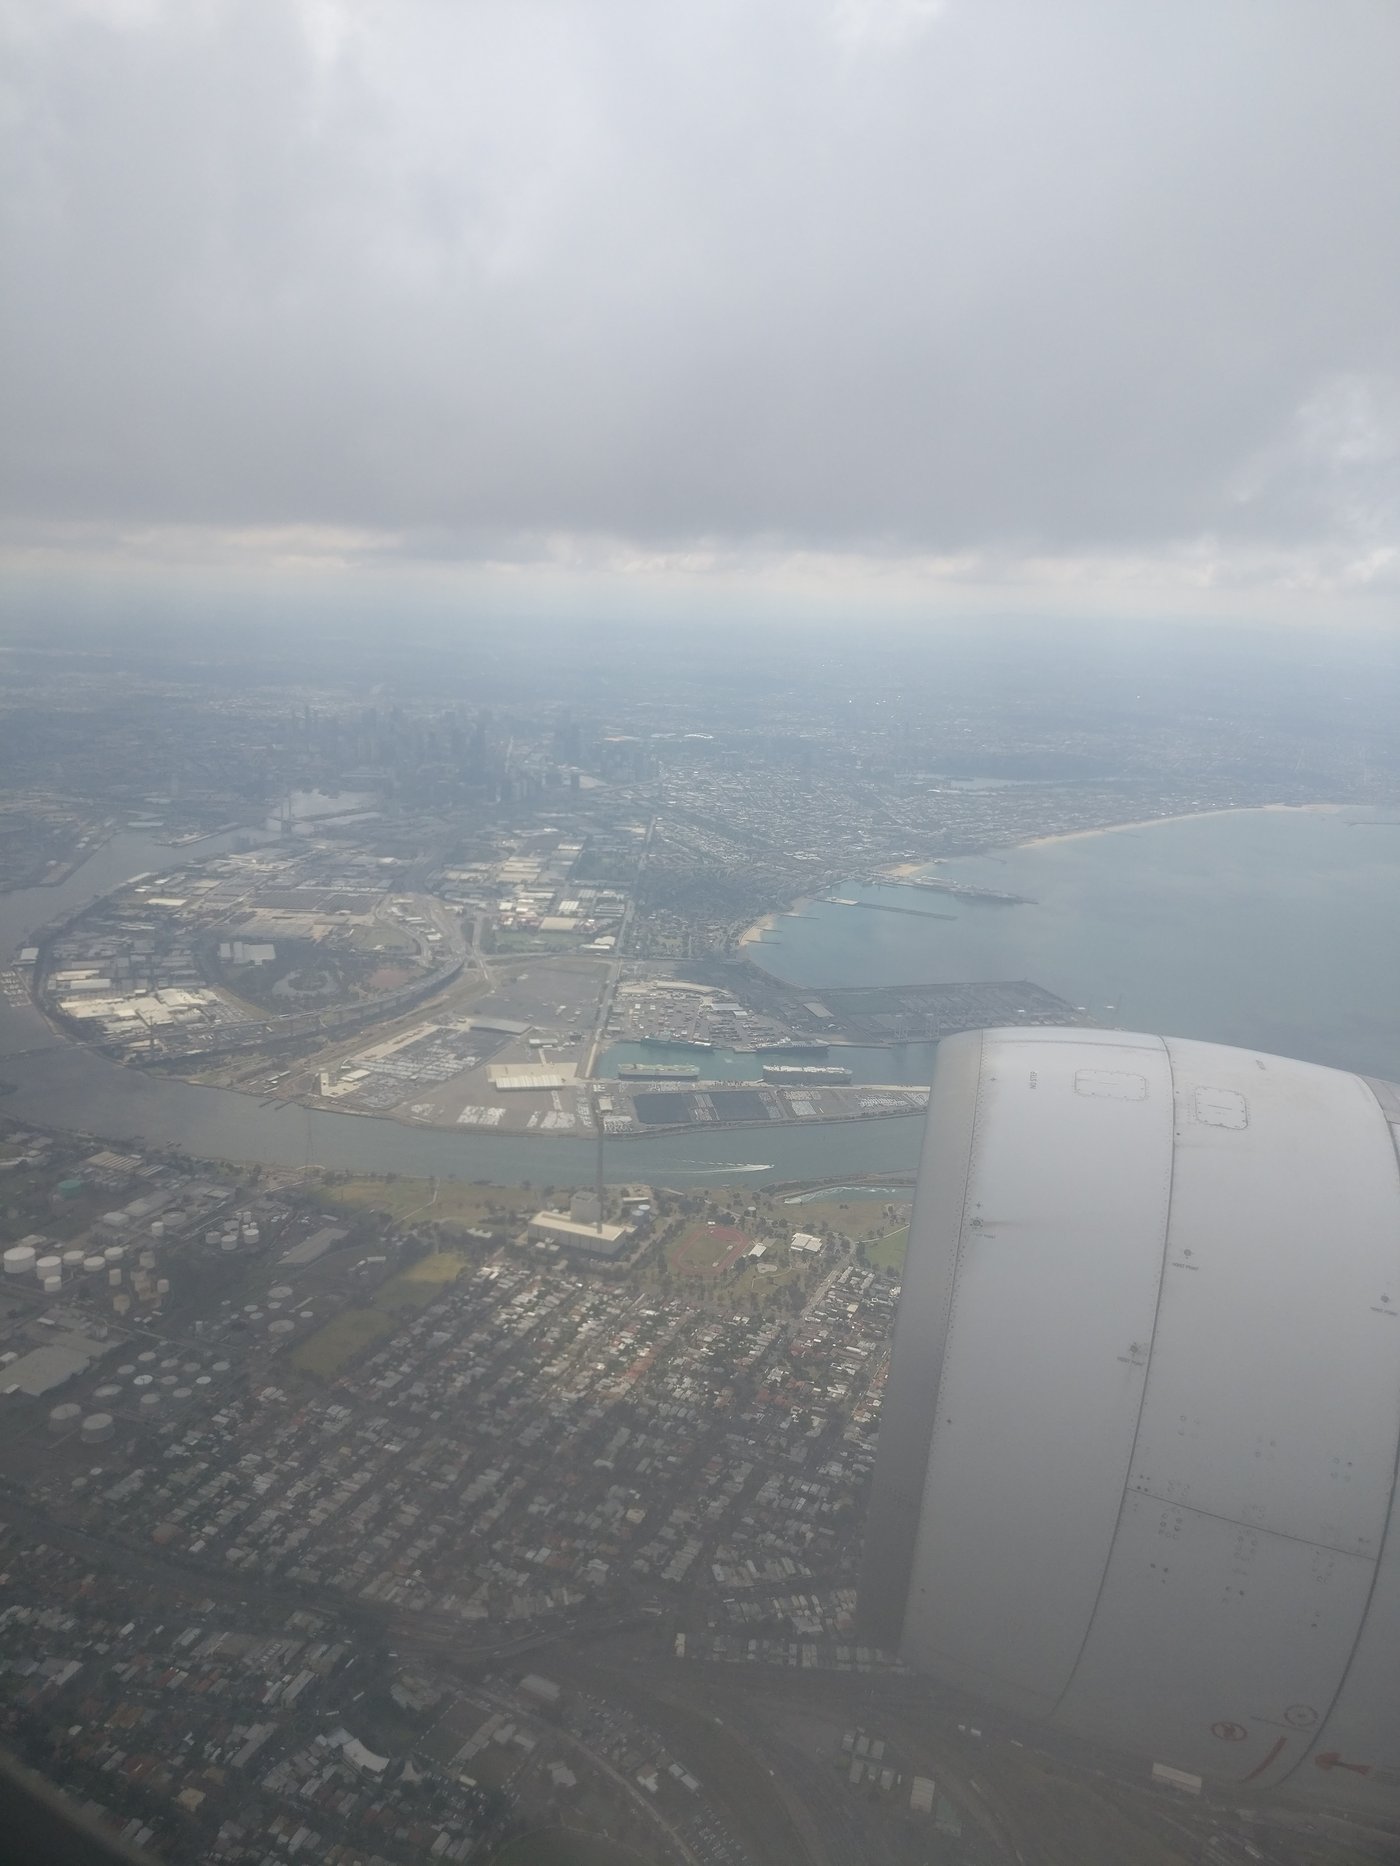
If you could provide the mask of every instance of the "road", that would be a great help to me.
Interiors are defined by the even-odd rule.
[[[616,956],[609,965],[599,998],[592,1034],[582,1075],[587,1079],[592,1078],[598,1055],[605,1041],[608,1022],[624,966],[627,938],[634,913],[635,893],[648,858],[657,821],[654,815],[649,821],[637,864],[632,891],[628,896],[616,938]]]

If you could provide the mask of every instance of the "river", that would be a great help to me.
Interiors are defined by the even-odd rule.
[[[46,1127],[75,1130],[114,1142],[179,1147],[199,1157],[283,1166],[315,1165],[372,1174],[478,1179],[503,1184],[564,1184],[592,1181],[597,1161],[593,1143],[565,1138],[537,1139],[410,1127],[391,1120],[262,1103],[240,1093],[127,1068],[58,1035],[29,1003],[15,1004],[0,996],[0,1077],[15,1088],[0,1098],[0,1112]],[[610,1183],[657,1179],[681,1183],[724,1182],[748,1176],[758,1183],[912,1171],[917,1160],[922,1118],[892,1117],[875,1121],[672,1134],[608,1143],[604,1166]],[[193,856],[234,846],[234,836],[175,850],[140,836],[122,835],[107,843],[63,884],[0,895],[0,965],[6,964],[41,927],[145,871],[161,872]]]
[[[1238,1043],[1400,1078],[1400,822],[1367,810],[1224,813],[1056,841],[942,865],[931,872],[1027,896],[1030,904],[1012,907],[904,889],[842,888],[841,893],[952,917],[924,918],[813,902],[799,917],[783,917],[750,954],[778,974],[810,986],[1026,977],[1116,1023]],[[0,1104],[11,1116],[110,1139],[173,1145],[205,1158],[546,1185],[590,1180],[596,1156],[590,1142],[411,1128],[389,1120],[261,1104],[248,1096],[125,1068],[58,1036],[32,1007],[0,999],[0,1076],[17,1086]],[[920,1117],[687,1133],[608,1142],[604,1167],[609,1181],[722,1182],[747,1174],[755,1183],[910,1172],[918,1160]],[[177,850],[127,834],[108,843],[63,885],[0,895],[0,963],[47,922],[142,871],[161,870],[233,839]],[[888,1081],[927,1078],[928,1045],[888,1052]],[[880,1052],[861,1057],[861,1074],[884,1072]]]

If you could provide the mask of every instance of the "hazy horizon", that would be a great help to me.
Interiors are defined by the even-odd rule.
[[[11,618],[283,615],[291,623],[369,610],[490,620],[675,618],[722,612],[770,623],[1032,616],[1373,624],[1391,619],[1400,578],[1400,117],[1394,109],[1400,15],[1382,5],[1124,9],[1090,0],[1047,10],[1018,0],[871,0],[643,9],[560,6],[55,0],[43,9],[2,5],[6,354],[0,568]]]

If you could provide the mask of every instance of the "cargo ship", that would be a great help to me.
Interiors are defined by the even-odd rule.
[[[765,1064],[761,1066],[765,1083],[814,1087],[850,1084],[853,1079],[852,1071],[844,1067],[831,1065]]]
[[[659,1063],[623,1063],[618,1066],[618,1076],[619,1080],[652,1082],[665,1081],[697,1081],[700,1074],[699,1065],[684,1063]]]

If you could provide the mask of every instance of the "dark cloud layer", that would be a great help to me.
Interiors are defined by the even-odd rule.
[[[843,552],[1153,553],[1206,537],[1220,553],[1309,552],[1341,575],[1389,577],[1400,540],[1400,11],[1386,0],[1190,0],[1125,7],[1120,1],[714,0],[685,5],[215,0],[16,0],[3,8],[3,505],[13,536],[65,527],[333,527],[397,537],[400,550],[508,554],[552,533],[625,540],[629,548],[774,545]]]

